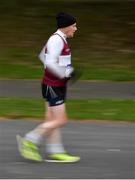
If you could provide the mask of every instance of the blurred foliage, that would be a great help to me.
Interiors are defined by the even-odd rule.
[[[128,121],[135,122],[135,110],[134,105],[135,107],[135,102],[134,100],[130,100],[110,99],[109,100],[105,99],[90,99],[88,100],[68,100],[67,105],[67,109],[68,115],[70,119],[81,120],[96,120],[94,119],[101,120],[105,120],[124,121]],[[44,101],[40,99],[22,98],[0,98],[0,113],[1,117],[3,117],[12,119],[31,118],[40,119],[40,120],[44,118]]]
[[[135,5],[135,1],[102,1],[80,0],[27,0],[12,0],[8,1],[2,0],[0,2],[0,66],[3,67],[7,65],[12,67],[16,65],[24,67],[24,70],[19,70],[20,74],[16,74],[12,71],[9,75],[0,68],[0,77],[2,78],[6,77],[15,78],[39,78],[42,73],[39,69],[41,69],[41,64],[37,59],[37,55],[45,42],[46,42],[51,33],[53,33],[56,29],[56,25],[55,16],[57,12],[64,11],[72,14],[77,17],[77,22],[78,30],[73,40],[69,40],[71,45],[73,57],[73,61],[75,67],[81,67],[84,71],[82,79],[96,79],[119,80],[135,80]],[[32,74],[36,74],[35,76],[31,75],[23,74],[23,72],[28,65],[33,66],[33,71],[29,70]]]

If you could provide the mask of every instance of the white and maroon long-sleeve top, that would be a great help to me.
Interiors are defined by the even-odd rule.
[[[46,84],[52,86],[65,86],[67,82],[67,78],[65,78],[65,70],[67,66],[71,65],[71,51],[66,40],[66,35],[62,32],[59,30],[57,30],[49,39],[46,44],[43,48],[39,56],[40,59],[43,63],[45,67],[44,75],[43,80],[43,84]],[[53,72],[52,74],[50,70],[49,72],[49,67],[51,67],[55,71],[58,76],[55,76]]]

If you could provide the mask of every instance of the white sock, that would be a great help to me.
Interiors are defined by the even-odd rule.
[[[64,153],[65,151],[64,147],[62,142],[61,131],[58,127],[57,129],[54,129],[50,135],[46,137],[46,152],[50,154],[55,153]]]
[[[38,145],[40,145],[42,141],[42,139],[43,139],[41,135],[40,135],[35,132],[31,131],[25,135],[25,139],[26,139]]]
[[[63,144],[46,144],[46,152],[49,154],[60,153],[64,153],[65,151],[64,146],[63,148]]]

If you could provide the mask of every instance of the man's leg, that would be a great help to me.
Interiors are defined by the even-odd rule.
[[[63,102],[63,104],[56,106],[50,106],[49,109],[49,114],[51,114],[51,119],[47,121],[46,121],[38,126],[33,130],[27,134],[26,133],[26,138],[30,139],[33,141],[34,141],[34,137],[33,140],[32,138],[33,134],[39,137],[35,138],[35,139],[39,139],[37,138],[40,137],[48,136],[52,131],[53,130],[57,128],[59,128],[66,124],[67,122],[67,118],[65,109],[65,105]],[[32,136],[30,136],[31,134]],[[36,144],[36,141],[35,142]]]
[[[51,119],[41,124],[33,130],[26,134],[24,138],[22,138],[19,136],[17,136],[17,138],[19,150],[21,154],[24,158],[38,161],[42,161],[42,158],[39,152],[38,146],[39,146],[42,140],[45,136],[49,136],[55,129],[60,127],[64,125],[67,121],[65,110],[65,106],[66,105],[62,104],[58,106],[48,107],[50,108],[46,109],[50,111],[47,111],[47,114],[52,117]],[[59,134],[56,130],[55,135],[57,134],[57,137],[55,137],[54,141],[59,141],[58,139],[60,138]],[[61,148],[62,150],[62,145]],[[52,151],[52,148],[51,149]]]
[[[47,145],[46,145],[48,156],[46,159],[47,162],[76,162],[80,160],[80,157],[67,154],[63,146],[61,136],[60,129],[59,127],[54,129],[53,129],[49,135],[47,137]],[[57,110],[59,109],[52,107],[47,106],[48,110],[48,115],[47,113],[48,118],[45,118],[49,121],[52,121],[52,118],[55,122],[56,118],[61,120],[62,121],[58,123],[62,124],[61,123],[64,118],[66,123],[67,119],[67,117],[66,113],[65,104],[64,104],[60,107],[60,111]]]
[[[71,156],[63,152],[65,150],[64,149],[61,142],[61,138],[59,128],[66,124],[67,122],[67,117],[66,110],[64,102],[65,97],[66,90],[65,87],[57,88],[50,87],[51,93],[53,90],[53,95],[55,92],[55,99],[50,92],[50,94],[46,93],[49,91],[45,88],[49,86],[44,86],[43,89],[44,94],[44,98],[46,98],[49,103],[49,106],[47,106],[46,113],[46,121],[38,126],[33,130],[26,134],[24,138],[18,143],[21,148],[20,149],[21,155],[25,158],[29,159],[38,160],[37,156],[41,161],[41,157],[38,148],[38,146],[41,142],[44,137],[50,137],[51,147],[52,148],[48,148],[48,153],[51,155],[50,158],[57,161],[74,162],[79,160],[79,157],[73,156]],[[56,142],[62,145],[61,146],[62,147],[56,148]],[[63,102],[64,103],[58,105],[59,100]],[[51,146],[55,144],[55,148]]]
[[[64,153],[65,151],[62,141],[61,132],[60,128],[55,128],[46,138],[46,151],[48,154],[55,153]],[[53,114],[51,112],[50,105],[49,107],[48,103],[46,103],[46,112],[45,117],[46,121],[51,121],[53,118]]]

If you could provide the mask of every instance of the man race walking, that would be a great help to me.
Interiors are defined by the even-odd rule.
[[[20,153],[24,158],[37,161],[43,161],[43,158],[40,153],[39,147],[43,140],[46,139],[46,151],[47,155],[45,158],[46,161],[51,162],[76,162],[80,160],[80,157],[68,154],[65,149],[63,144],[61,135],[60,128],[64,126],[67,122],[67,118],[65,102],[66,98],[67,84],[68,80],[71,79],[74,74],[74,69],[71,62],[71,51],[67,42],[67,38],[72,38],[77,29],[76,25],[76,21],[75,17],[69,14],[61,12],[57,14],[56,18],[57,22],[57,31],[51,35],[46,44],[39,55],[40,59],[44,65],[45,70],[44,75],[42,82],[42,93],[43,97],[46,101],[46,120],[41,124],[31,131],[27,133],[24,137],[17,135],[17,140]]]

